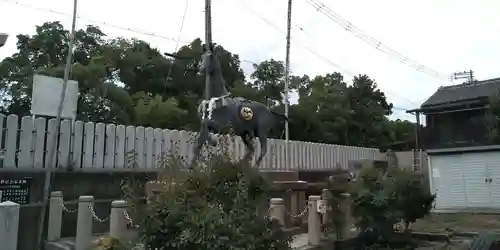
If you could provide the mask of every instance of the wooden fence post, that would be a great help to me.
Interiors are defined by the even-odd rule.
[[[19,221],[20,205],[11,201],[7,201],[0,203],[0,250],[16,250],[17,248],[18,233],[19,227]]]

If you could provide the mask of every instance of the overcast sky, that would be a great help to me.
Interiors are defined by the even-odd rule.
[[[443,74],[473,69],[478,80],[500,77],[500,69],[497,65],[500,57],[500,17],[496,12],[500,6],[500,2],[493,0],[348,0],[320,0],[328,7],[377,40],[407,57]],[[390,101],[400,109],[416,108],[440,86],[453,84],[450,82],[424,74],[377,50],[331,20],[311,6],[308,0],[294,0],[292,19],[291,69],[294,74],[306,74],[313,75],[336,71],[344,73],[348,79],[353,77],[349,74],[366,74],[375,79]],[[178,43],[165,37],[178,38],[186,43],[197,37],[204,38],[204,0],[153,0],[131,1],[105,0],[86,0],[79,3],[77,28],[83,28],[89,24],[98,25],[109,36],[136,37],[149,42],[163,51],[173,51]],[[272,58],[280,60],[285,59],[286,0],[213,0],[213,40],[239,56],[243,60],[258,62]],[[11,35],[7,45],[0,50],[0,60],[15,52],[15,35],[20,33],[31,34],[35,33],[35,26],[47,21],[60,21],[69,29],[71,21],[72,0],[0,0],[0,31]],[[118,28],[112,26],[126,27],[157,35],[150,36]],[[411,116],[397,109],[394,117],[413,120]],[[188,7],[182,33],[179,32],[186,3]],[[251,73],[251,63],[242,63],[246,73]]]

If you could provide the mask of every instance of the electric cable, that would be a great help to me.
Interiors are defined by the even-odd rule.
[[[447,74],[441,73],[415,61],[405,56],[393,49],[387,46],[378,40],[369,35],[365,32],[332,10],[324,4],[317,0],[306,0],[311,6],[331,20],[333,21],[357,37],[370,45],[376,49],[393,58],[399,61],[400,63],[405,64],[415,69],[420,72],[424,73],[430,76],[443,80],[451,81],[452,79],[451,75]]]
[[[344,68],[323,56],[309,47],[303,44],[292,37],[291,39],[297,44],[308,51],[324,61],[338,69],[342,73],[346,75],[351,77],[355,77],[357,75],[352,72]],[[240,2],[245,8],[258,17],[264,22],[278,31],[283,34],[287,34],[282,29],[272,22],[264,17],[263,15],[248,6],[244,1],[245,0],[240,0]],[[398,107],[392,107],[397,110],[404,111],[408,110],[409,109]],[[301,30],[304,30],[300,26],[296,26]],[[407,99],[410,103],[411,101]],[[407,98],[403,98],[401,99],[405,99]]]
[[[179,30],[178,37],[177,35],[177,40],[174,50],[174,54],[178,52],[178,48],[180,43],[178,41],[179,41],[182,34],[186,17],[189,4],[189,0],[185,0],[186,2],[183,14],[181,20],[181,24]],[[169,80],[171,76],[174,64],[172,63],[169,68],[166,79],[165,84],[165,88],[164,93],[165,97],[167,93]]]
[[[77,19],[88,22],[117,29],[134,33],[162,39],[176,42],[185,44],[189,44],[189,41],[181,41],[178,39],[144,30],[122,26],[101,21],[86,18],[81,16],[77,16]],[[53,10],[48,8],[44,8],[24,3],[14,0],[0,0],[0,2],[3,2],[12,4],[17,5],[22,7],[39,11],[47,12],[64,16],[71,17],[71,14]]]

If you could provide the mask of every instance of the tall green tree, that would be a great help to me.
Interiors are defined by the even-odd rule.
[[[203,98],[204,77],[197,72],[203,44],[199,38],[175,52],[181,59],[166,57],[161,51],[142,40],[108,36],[96,26],[88,26],[76,32],[74,54],[70,78],[79,82],[78,119],[84,121],[107,122],[164,128],[196,130],[200,127],[196,109]],[[343,75],[337,72],[316,76],[290,75],[290,90],[298,96],[298,103],[290,106],[289,115],[290,139],[297,140],[374,147],[409,140],[415,128],[415,124],[400,120],[392,121],[387,118],[392,112],[392,105],[373,79],[366,75],[353,77],[351,86],[347,84]],[[34,74],[42,74],[62,78],[68,49],[69,33],[59,22],[47,22],[37,27],[34,35],[18,34],[17,52],[0,62],[0,112],[29,116]],[[216,44],[215,51],[219,57],[224,77],[233,95],[240,96],[263,103],[282,113],[284,108],[283,91],[285,80],[285,67],[282,61],[270,59],[254,65],[254,70],[247,78],[241,69],[239,56]],[[283,126],[277,125],[271,135],[276,138],[283,138]]]

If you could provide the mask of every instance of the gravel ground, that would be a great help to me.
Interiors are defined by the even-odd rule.
[[[417,221],[412,227],[413,231],[434,232],[438,233],[443,232],[480,232],[484,231],[496,233],[500,233],[500,214],[472,214],[468,213],[440,214],[434,213],[423,219]]]

